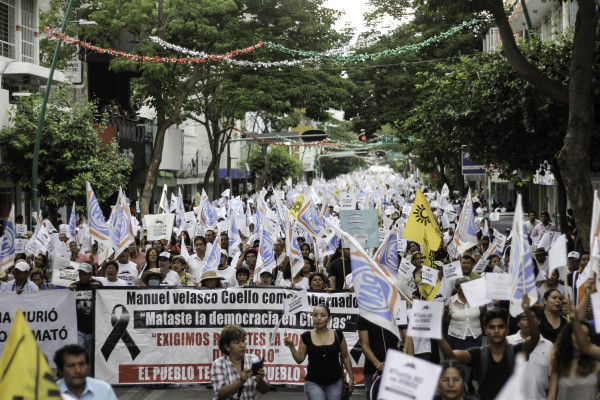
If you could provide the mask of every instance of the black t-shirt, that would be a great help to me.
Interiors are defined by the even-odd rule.
[[[345,278],[351,271],[351,260],[346,260],[342,261],[342,258],[340,258],[334,261],[333,261],[330,267],[330,271],[329,275],[336,278],[336,284],[335,290],[343,290],[345,283]]]
[[[567,323],[566,319],[561,315],[560,318],[560,324],[558,328],[554,328],[549,322],[544,312],[543,311],[539,313],[539,318],[540,322],[539,327],[540,334],[547,340],[554,343],[557,337],[561,330]]]
[[[513,370],[515,357],[522,349],[522,343],[515,345],[507,344],[507,349],[512,346],[513,354],[513,358],[512,363],[509,363],[506,349],[500,362],[495,361],[492,354],[487,346],[472,348],[467,350],[471,356],[471,361],[470,365],[473,369],[479,385],[479,390],[480,400],[493,400],[498,394],[511,375]],[[486,349],[488,353],[488,361],[487,370],[482,378],[483,371],[480,370],[480,364],[482,349]]]
[[[337,340],[334,336],[333,344],[318,346],[313,344],[311,336],[311,331],[304,332],[301,337],[307,348],[308,362],[306,380],[322,385],[328,385],[334,383],[342,377],[342,368],[340,362],[340,343],[344,338],[342,330],[336,329],[337,335]]]
[[[370,322],[364,318],[359,316],[357,326],[357,331],[367,331],[369,339],[369,347],[379,361],[384,362],[385,360],[387,350],[391,348],[396,349],[398,345],[398,338],[391,332],[377,325]],[[376,369],[373,363],[365,356],[364,373],[366,375],[370,375],[375,373]]]
[[[79,281],[74,282],[75,290],[79,292],[83,291],[88,293],[76,295],[76,304],[77,326],[78,331],[87,334],[93,334],[93,321],[94,317],[92,299],[91,291],[94,289],[91,283],[98,281],[93,280],[86,284],[83,284]],[[99,286],[102,286],[101,282]]]

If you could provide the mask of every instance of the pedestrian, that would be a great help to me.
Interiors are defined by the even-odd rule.
[[[434,397],[434,400],[475,400],[475,398],[464,394],[464,390],[466,379],[466,371],[464,365],[454,360],[446,360],[441,363],[442,371],[438,385],[438,395]]]
[[[351,394],[355,384],[350,357],[348,351],[346,342],[341,329],[332,329],[327,327],[331,319],[330,309],[324,305],[319,305],[314,308],[312,315],[314,329],[304,332],[301,337],[297,350],[289,336],[284,338],[284,343],[290,350],[295,361],[300,364],[308,357],[307,373],[305,379],[305,393],[308,400],[340,400],[342,393],[343,368],[344,365],[350,378],[348,385]],[[340,357],[343,362],[343,366],[340,363]]]

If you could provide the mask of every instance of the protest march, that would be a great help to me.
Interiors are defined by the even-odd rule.
[[[487,207],[483,192],[451,193],[446,185],[439,193],[395,172],[370,169],[290,187],[267,187],[254,194],[232,197],[228,190],[212,200],[203,189],[188,205],[181,194],[163,189],[159,213],[141,216],[122,190],[109,215],[105,216],[89,182],[85,218],[78,220],[75,203],[67,223],[54,226],[48,213],[43,211],[34,228],[15,223],[14,206],[6,224],[0,248],[0,391],[11,394],[6,377],[33,374],[32,382],[55,396],[69,389],[68,360],[78,357],[86,359],[88,380],[111,399],[110,385],[198,384],[214,388],[216,398],[251,399],[277,385],[303,386],[308,399],[348,398],[355,387],[364,387],[366,399],[596,399],[599,393],[600,295],[596,291],[600,260],[600,199],[595,192],[590,240],[561,235],[546,210],[524,210],[520,195],[515,199],[511,228],[504,229],[497,225],[503,207]],[[34,357],[46,378],[35,375],[34,363],[8,361],[8,357]],[[55,385],[49,368],[56,368],[63,378]]]

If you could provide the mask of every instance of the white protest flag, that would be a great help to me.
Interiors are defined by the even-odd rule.
[[[279,220],[279,223],[282,227],[285,230],[289,224],[289,216],[288,218],[289,213],[279,196],[273,196],[275,197],[276,209],[276,213]]]
[[[183,198],[180,187],[179,190],[178,195],[176,199],[175,215],[176,213],[175,223],[176,227],[181,229],[184,219],[185,209],[183,203]]]
[[[67,232],[70,239],[75,239],[76,235],[76,213],[75,202],[73,202],[73,204],[69,221],[68,230]]]
[[[212,230],[216,225],[217,221],[217,217],[216,212],[213,206],[211,205],[210,200],[204,189],[202,189],[202,192],[200,206],[199,218],[202,222],[204,226],[205,230]]]
[[[528,386],[532,386],[531,378],[527,370],[527,363],[523,353],[518,353],[515,358],[515,368],[514,368],[511,376],[502,388],[494,400],[517,400],[526,398],[524,395],[525,392],[531,392],[531,390],[525,390]]]
[[[256,283],[260,281],[260,274],[263,270],[267,269],[273,271],[277,266],[273,248],[273,243],[270,232],[269,232],[265,222],[261,231],[259,250],[258,256],[253,279]]]
[[[590,247],[591,255],[590,260],[588,264],[590,267],[592,272],[594,272],[596,277],[596,288],[600,290],[600,259],[593,255],[598,254],[597,243],[596,239],[600,237],[600,199],[598,195],[598,191],[595,189],[593,197],[593,205],[592,218],[590,228]]]
[[[373,258],[379,265],[382,268],[386,268],[391,277],[395,278],[398,274],[398,230],[395,226],[387,235],[386,237],[375,254]]]
[[[475,225],[475,218],[471,194],[471,189],[469,188],[468,192],[463,205],[456,232],[454,236],[454,243],[457,248],[462,244],[472,243],[474,247],[478,241]]]
[[[86,182],[87,207],[88,215],[89,234],[92,241],[96,241],[98,246],[98,264],[102,264],[112,252],[112,243],[109,229],[106,224],[102,211],[89,182]]]
[[[180,249],[181,249],[180,254],[187,262],[190,257],[190,255],[187,249],[187,247],[185,243],[185,240],[182,239]]]
[[[509,266],[509,272],[512,278],[510,309],[510,314],[514,317],[522,313],[521,302],[524,291],[528,294],[531,304],[535,304],[538,298],[536,285],[536,281],[530,248],[528,243],[526,225],[525,227],[523,216],[521,195],[519,194],[517,200],[513,221],[512,233],[512,242]]]
[[[11,208],[9,214],[6,224],[4,234],[1,239],[0,252],[0,273],[4,271],[13,265],[15,256],[15,209],[14,204],[11,204]]]
[[[383,269],[368,256],[360,244],[349,234],[334,225],[329,218],[326,222],[334,232],[350,246],[351,252],[351,265],[354,290],[361,316],[373,323],[389,331],[399,337],[399,331],[396,325],[396,316],[400,307],[401,295],[410,301],[394,284],[394,278],[390,276],[389,272]]]
[[[134,242],[133,230],[131,226],[131,218],[128,200],[122,192],[120,192],[115,209],[115,216],[112,222],[111,233],[112,245],[115,252],[115,258],[127,248],[130,243]]]
[[[228,242],[228,246],[229,250],[233,253],[234,249],[238,249],[238,247],[242,242],[239,230],[238,228],[233,214],[229,214],[229,223]]]
[[[254,232],[261,232],[265,223],[265,217],[268,209],[264,200],[262,193],[257,193],[256,198],[256,208],[255,221],[255,225]]]
[[[168,185],[164,184],[162,192],[161,197],[159,204],[159,211],[161,208],[164,212],[168,213],[169,211],[169,206],[167,198],[167,186]]]
[[[218,231],[215,233],[217,238],[212,246],[207,258],[206,262],[202,270],[202,274],[206,271],[211,270],[216,271],[220,263],[221,255],[221,244],[219,239],[220,237],[220,232]]]
[[[548,275],[551,275],[553,270],[567,266],[567,239],[565,235],[556,236],[548,252],[549,268]]]
[[[318,236],[321,230],[322,224],[316,207],[313,201],[312,197],[305,192],[305,196],[304,197],[305,201],[303,205],[297,215],[297,223],[306,231],[315,236]]]
[[[295,277],[302,268],[304,264],[304,262],[299,244],[297,238],[296,232],[293,228],[293,221],[289,221],[287,226],[287,230],[286,235],[288,239],[286,241],[286,252],[290,260],[291,274],[292,277]]]
[[[171,194],[171,199],[169,207],[169,212],[173,212],[176,211],[177,205],[177,197],[173,191]]]
[[[445,182],[444,184],[441,191],[441,196],[448,198],[450,194],[450,191],[448,186]]]

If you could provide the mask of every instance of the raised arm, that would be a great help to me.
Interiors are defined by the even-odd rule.
[[[454,359],[462,363],[467,364],[471,364],[471,355],[468,351],[464,350],[452,350],[445,338],[442,337],[442,339],[439,339],[438,342],[440,348],[445,358]]]
[[[566,305],[569,315],[570,315],[573,328],[573,332],[579,348],[582,353],[596,360],[596,361],[600,361],[600,347],[596,346],[592,344],[588,335],[584,332],[579,319],[577,317],[577,313],[574,306],[569,299]]]
[[[581,301],[577,309],[577,319],[582,320],[586,320],[586,315],[588,304],[589,306],[590,297],[593,291],[594,283],[595,285],[595,281],[593,278],[587,280],[584,286],[584,296]]]
[[[284,339],[284,344],[289,348],[294,359],[298,364],[302,363],[306,359],[307,353],[307,348],[305,343],[300,339],[299,346],[297,350],[290,338],[286,336]]]
[[[540,337],[539,326],[533,312],[530,308],[530,301],[527,293],[524,293],[522,300],[522,308],[526,315],[530,329],[530,335],[523,344],[523,351],[527,354],[527,358],[538,344]]]

